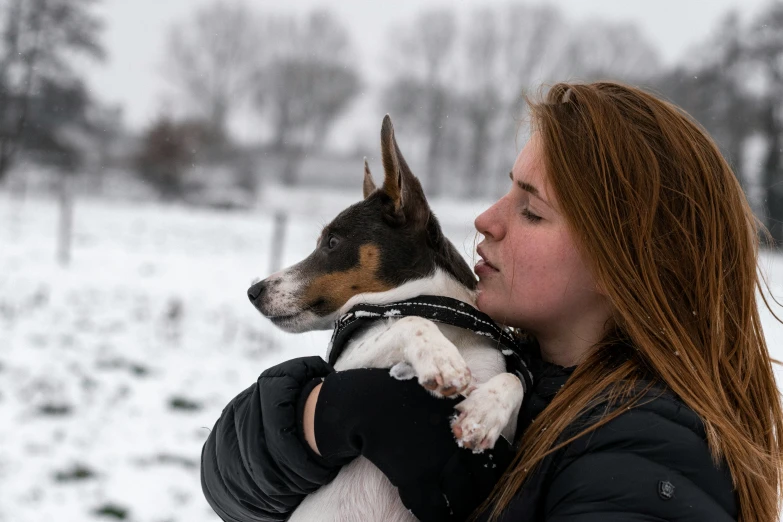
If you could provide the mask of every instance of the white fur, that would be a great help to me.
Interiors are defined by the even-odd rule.
[[[336,313],[326,316],[321,316],[309,310],[302,310],[301,296],[307,283],[300,272],[299,263],[269,276],[266,281],[269,286],[268,294],[263,303],[263,314],[273,320],[278,316],[291,316],[284,322],[275,324],[285,331],[293,333],[315,330],[331,329],[338,314]]]
[[[275,273],[269,276],[266,280],[270,285],[275,285],[270,290],[270,297],[267,302],[271,305],[271,311],[281,314],[289,314],[295,311],[299,304],[299,297],[305,282],[301,277],[297,265],[295,265],[284,270]]]
[[[335,365],[335,370],[366,367],[395,368],[393,375],[406,378],[410,372],[402,364],[408,364],[422,383],[440,377],[439,391],[450,385],[459,388],[471,385],[472,393],[462,404],[461,416],[472,424],[463,427],[463,433],[470,436],[469,440],[488,441],[490,448],[500,434],[509,439],[513,438],[518,410],[522,400],[522,385],[515,376],[505,373],[505,360],[492,339],[453,326],[438,324],[419,317],[382,320],[351,339]],[[326,521],[331,522],[404,522],[416,520],[399,499],[396,489],[376,467],[362,456],[341,470],[333,481],[307,497],[291,516],[290,522]],[[475,294],[457,282],[443,270],[437,270],[432,276],[405,284],[387,292],[357,295],[348,301],[339,311],[338,316],[359,303],[381,304],[407,299],[424,294],[448,296],[475,306]]]

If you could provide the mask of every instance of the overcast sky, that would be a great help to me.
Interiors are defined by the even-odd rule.
[[[197,6],[207,2],[201,0],[104,0],[99,10],[106,20],[103,40],[108,56],[107,62],[88,68],[89,84],[95,96],[105,101],[122,104],[125,108],[125,122],[135,129],[146,126],[168,102],[163,96],[166,84],[160,70],[166,32],[171,23],[184,18]],[[614,21],[631,21],[638,25],[651,43],[658,46],[665,63],[672,63],[682,58],[691,46],[708,36],[722,15],[730,9],[740,9],[744,18],[754,16],[770,0],[548,0],[540,3],[559,6],[570,21],[585,22],[597,17]],[[459,10],[468,10],[479,5],[504,4],[509,0],[453,0],[446,2],[435,0],[401,0],[379,2],[364,0],[343,0],[327,3],[310,0],[246,0],[261,10],[304,12],[312,8],[325,5],[337,13],[350,29],[364,70],[371,73],[373,63],[377,62],[384,47],[390,25],[411,17],[422,8],[449,5]]]

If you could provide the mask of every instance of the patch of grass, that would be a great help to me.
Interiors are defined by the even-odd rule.
[[[127,509],[116,504],[108,503],[94,510],[93,514],[99,516],[118,519],[123,520],[128,517],[128,511]]]
[[[47,403],[39,406],[38,411],[41,415],[60,416],[66,416],[71,414],[72,410],[71,406],[67,404],[63,404]]]
[[[203,408],[202,403],[180,396],[175,396],[169,399],[169,406],[171,409],[187,411],[197,411]]]
[[[198,469],[199,465],[199,461],[198,460],[182,456],[166,453],[160,453],[145,459],[139,459],[135,462],[141,467],[146,467],[158,465],[169,465],[180,466],[188,470]]]
[[[133,362],[120,358],[116,358],[99,361],[96,366],[100,369],[105,369],[109,370],[116,369],[126,369],[135,376],[144,377],[150,373],[150,369],[142,364]]]
[[[54,477],[57,482],[71,482],[91,479],[97,475],[89,468],[81,464],[76,464],[69,469],[56,472]]]
[[[149,373],[149,369],[145,366],[139,364],[131,363],[129,366],[129,370],[135,375],[141,377],[145,376]]]
[[[198,468],[199,464],[197,460],[175,455],[169,454],[158,454],[157,457],[157,462],[160,464],[168,464],[179,465],[189,469],[194,469]]]

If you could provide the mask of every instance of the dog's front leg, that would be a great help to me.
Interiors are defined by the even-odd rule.
[[[398,378],[409,378],[405,369],[411,369],[421,385],[437,396],[450,396],[465,390],[471,383],[471,373],[465,361],[453,343],[447,339],[434,323],[424,318],[412,316],[395,320],[386,330],[362,343],[372,343],[372,352],[377,354],[376,362],[382,361],[393,367],[391,374]],[[367,347],[361,351],[368,352]]]
[[[524,392],[521,381],[514,375],[510,373],[501,373],[476,387],[465,400],[454,407],[461,413],[452,421],[452,430],[460,446],[470,448],[476,453],[493,447],[501,433],[507,440],[512,441],[516,430],[517,415],[522,402]]]

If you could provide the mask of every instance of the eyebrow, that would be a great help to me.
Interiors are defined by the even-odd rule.
[[[551,205],[541,197],[539,192],[537,188],[530,184],[526,182],[520,180],[516,180],[516,184],[523,190],[531,194],[536,197],[544,203],[551,207]],[[513,175],[513,171],[509,171],[509,178],[513,181],[515,181]]]

